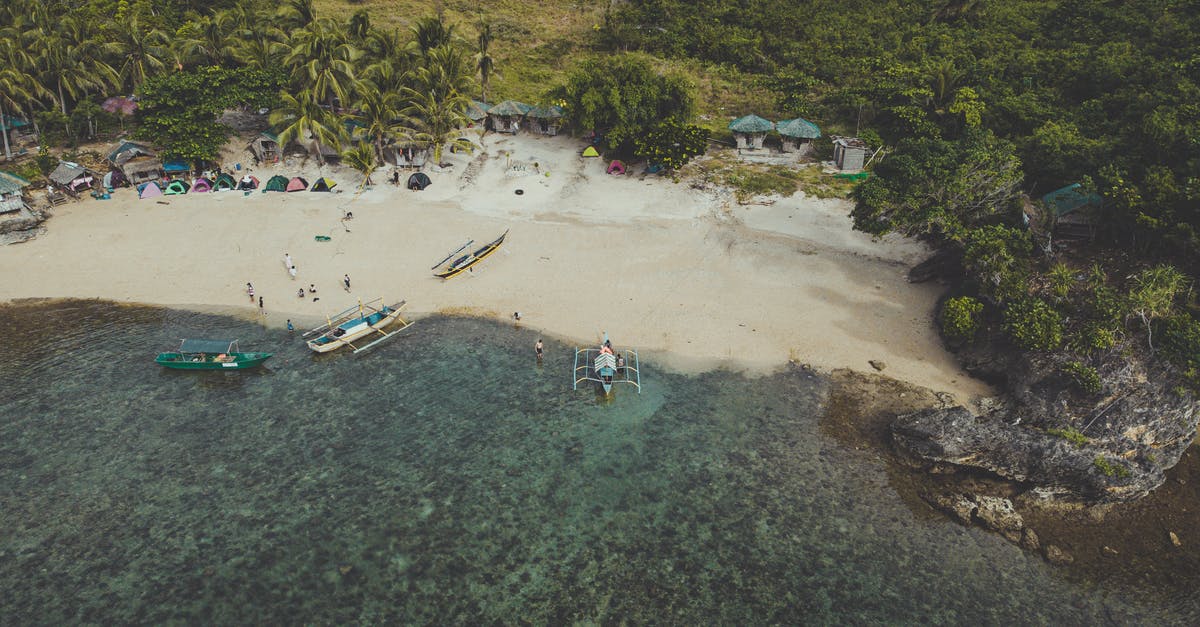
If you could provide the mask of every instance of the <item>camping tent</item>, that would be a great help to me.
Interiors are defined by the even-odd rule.
[[[111,189],[116,188],[116,187],[128,185],[128,183],[123,174],[120,170],[112,170],[104,175],[102,180],[104,188]]]
[[[213,186],[212,182],[205,178],[200,177],[193,180],[191,191],[193,193],[203,193],[212,191]]]
[[[237,181],[229,174],[223,172],[218,174],[214,182],[213,187],[214,191],[226,191],[235,189],[237,185]]]
[[[286,187],[286,191],[289,192],[305,191],[308,187],[308,182],[303,178],[298,176],[292,178],[288,183]]]
[[[626,168],[624,164],[619,160],[613,160],[608,167],[606,173],[611,174],[622,175],[626,173]]]
[[[163,195],[163,191],[155,182],[151,181],[151,182],[144,183],[138,187],[139,197],[140,199],[161,196]]]
[[[275,175],[270,178],[264,187],[264,191],[268,191],[283,192],[287,191],[288,184],[289,180],[285,177],[280,175]]]
[[[599,153],[594,146],[588,145],[583,151],[581,155],[583,157],[600,157]]]
[[[190,188],[189,184],[185,181],[176,179],[169,182],[163,191],[164,195],[175,195],[186,194]]]
[[[332,188],[336,186],[336,183],[325,177],[321,177],[315,181],[310,190],[316,192],[328,192],[332,190]]]
[[[421,172],[415,172],[409,178],[407,184],[408,189],[414,191],[421,191],[431,184],[431,181],[425,173]]]
[[[259,184],[259,179],[246,173],[238,183],[236,189],[239,190],[253,190],[258,188]]]

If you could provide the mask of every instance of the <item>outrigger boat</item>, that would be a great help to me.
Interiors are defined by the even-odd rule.
[[[507,229],[500,237],[470,253],[460,256],[447,265],[443,265],[473,242],[470,241],[454,253],[450,254],[446,259],[434,266],[434,275],[443,279],[449,279],[468,270],[491,254],[502,245],[507,235]]]
[[[392,305],[382,305],[382,297],[364,304],[361,299],[356,307],[352,307],[328,319],[326,324],[304,333],[302,337],[308,339],[307,344],[310,349],[319,353],[329,352],[345,346],[351,347],[355,353],[364,351],[392,337],[413,324],[401,318],[401,310],[406,304],[406,300]],[[382,336],[362,345],[353,343],[375,334]],[[398,322],[402,325],[399,329],[389,332],[382,330]]]
[[[576,348],[574,367],[574,378],[573,389],[578,389],[579,384],[586,381],[600,383],[605,395],[611,394],[614,383],[623,383],[633,385],[640,394],[640,375],[638,353],[633,349],[626,349],[619,357],[614,351],[605,331],[603,342],[599,348]]]
[[[199,370],[227,370],[244,369],[258,366],[271,357],[273,353],[253,352],[238,352],[238,340],[219,340],[183,339],[178,352],[166,352],[158,354],[155,360],[160,365],[174,369]]]

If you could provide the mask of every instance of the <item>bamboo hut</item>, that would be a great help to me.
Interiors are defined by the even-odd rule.
[[[781,148],[784,153],[796,152],[802,156],[812,154],[814,150],[813,141],[820,138],[821,134],[817,125],[800,117],[794,119],[776,122],[775,127],[781,138]]]
[[[528,129],[532,132],[545,135],[553,136],[557,135],[562,125],[563,113],[562,108],[556,105],[552,105],[548,107],[535,107],[529,110],[526,115]]]
[[[135,186],[148,181],[159,180],[163,175],[162,164],[154,152],[144,145],[129,141],[124,141],[108,154],[107,160],[113,168],[121,171],[129,183]]]
[[[518,132],[526,115],[532,108],[531,106],[514,100],[507,100],[498,104],[487,111],[492,130],[514,134]]]
[[[737,148],[741,150],[757,150],[763,148],[763,143],[767,134],[774,129],[774,124],[770,121],[756,115],[751,114],[736,119],[730,122],[728,127],[733,133]]]

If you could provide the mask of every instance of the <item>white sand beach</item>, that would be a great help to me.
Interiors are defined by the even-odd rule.
[[[0,248],[0,300],[53,297],[100,298],[259,316],[244,290],[248,281],[264,299],[266,324],[282,326],[289,317],[301,328],[364,298],[406,299],[413,317],[435,312],[472,314],[511,321],[514,310],[522,313],[521,325],[579,344],[594,343],[606,329],[615,345],[637,347],[644,358],[684,372],[722,367],[763,373],[792,360],[825,369],[872,370],[868,360],[886,361],[888,376],[951,393],[964,401],[989,389],[963,373],[937,339],[931,316],[940,287],[906,283],[905,270],[926,254],[921,244],[895,237],[877,241],[851,230],[848,201],[787,198],[768,206],[738,206],[730,195],[655,176],[606,176],[603,161],[578,157],[582,145],[573,138],[487,135],[482,154],[445,156],[454,167],[425,169],[433,184],[421,193],[391,185],[381,169],[372,188],[357,193],[358,174],[345,167],[282,165],[252,171],[263,183],[273,174],[331,177],[341,193],[207,193],[139,200],[134,189],[120,189],[107,202],[88,199],[56,208],[44,234],[29,242]],[[477,247],[508,230],[506,245],[471,272],[445,282],[432,276],[429,267],[471,238]],[[312,283],[318,287],[319,303],[295,294]],[[299,272],[293,281],[282,262],[289,252]],[[341,288],[344,273],[353,279],[350,294]],[[247,163],[248,155],[239,152],[227,161]]]

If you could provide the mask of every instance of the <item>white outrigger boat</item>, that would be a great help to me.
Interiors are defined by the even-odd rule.
[[[321,353],[330,352],[344,346],[350,346],[355,353],[364,351],[392,337],[413,324],[400,317],[401,310],[406,304],[406,300],[393,305],[382,305],[383,300],[380,298],[364,304],[360,299],[358,306],[348,309],[327,320],[327,324],[313,329],[303,334],[309,348],[315,352]],[[375,334],[383,336],[360,346],[353,343]],[[390,332],[382,330],[398,322],[403,326]]]
[[[637,351],[633,349],[627,349],[622,353],[615,353],[605,331],[603,343],[597,348],[577,348],[575,352],[573,389],[577,389],[580,383],[588,381],[600,383],[605,395],[611,394],[613,385],[617,383],[630,384],[641,392],[639,361]]]

